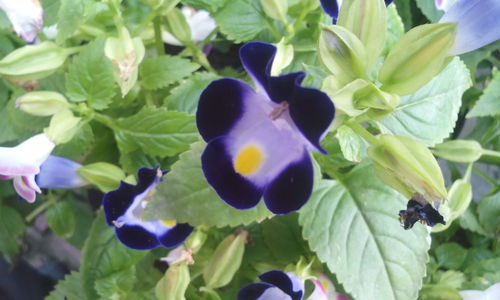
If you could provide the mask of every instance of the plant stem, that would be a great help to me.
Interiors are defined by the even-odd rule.
[[[485,172],[474,166],[472,167],[472,171],[481,177],[486,181],[492,185],[494,187],[498,186],[498,183],[486,174]]]
[[[117,128],[117,127],[115,124],[113,119],[103,114],[98,113],[94,113],[93,115],[93,119],[102,124],[108,127],[113,130]]]
[[[160,17],[155,17],[153,20],[154,33],[155,39],[155,46],[158,57],[164,54],[164,47],[162,37],[161,22]]]
[[[29,223],[33,221],[36,216],[37,216],[44,211],[57,202],[55,197],[50,197],[50,199],[46,201],[39,206],[35,209],[28,215],[25,218],[26,222]]]
[[[355,122],[351,121],[349,122],[347,122],[347,127],[348,126],[355,132],[362,137],[369,143],[372,145],[376,144],[378,141],[372,134],[359,124]]]
[[[492,150],[487,149],[483,149],[482,151],[482,155],[480,159],[481,162],[491,163],[493,164],[500,165],[500,152]]]

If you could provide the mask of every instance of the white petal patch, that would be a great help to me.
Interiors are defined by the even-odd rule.
[[[258,297],[257,300],[291,300],[292,298],[287,294],[280,289],[276,287],[273,287],[266,289],[265,292]]]

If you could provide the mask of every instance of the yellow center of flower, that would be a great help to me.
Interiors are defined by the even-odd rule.
[[[244,176],[250,175],[254,173],[259,169],[262,164],[264,157],[262,152],[256,145],[250,145],[245,147],[239,152],[234,161],[234,167],[236,172]]]
[[[168,227],[174,227],[176,225],[176,221],[174,220],[161,220],[162,223]]]

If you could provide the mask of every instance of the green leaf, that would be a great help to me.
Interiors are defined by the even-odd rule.
[[[82,251],[82,257],[80,270],[84,292],[88,299],[98,299],[98,294],[95,285],[102,279],[114,274],[130,268],[136,264],[148,252],[129,249],[121,243],[115,235],[114,227],[107,226],[102,209],[96,217],[93,223],[89,234]]]
[[[455,289],[459,289],[462,284],[466,279],[463,273],[458,271],[453,271],[449,270],[451,271],[442,272],[439,277],[439,284],[445,285]]]
[[[23,93],[19,90],[12,94],[10,99],[7,104],[6,109],[8,117],[8,121],[13,125],[14,132],[18,134],[20,138],[26,138],[32,136],[33,134],[41,132],[43,128],[49,125],[49,118],[45,117],[39,117],[31,115],[22,111],[16,107],[16,99]]]
[[[168,111],[163,108],[144,107],[140,112],[133,116],[118,120],[114,129],[115,135],[120,151],[127,153],[140,148],[145,154],[162,157],[172,156],[188,149],[190,144],[198,140],[198,131],[196,127],[194,116],[182,112]]]
[[[377,121],[381,131],[384,133],[409,137],[422,143],[428,146],[432,146],[443,141],[448,136],[455,126],[461,104],[461,97],[463,93],[471,84],[469,73],[465,65],[461,62],[459,58],[455,58],[442,72],[423,87],[413,94],[407,96],[401,97],[401,104],[396,108],[394,112],[381,121]]]
[[[360,162],[366,155],[368,144],[350,128],[344,125],[339,127],[337,131],[337,137],[339,141],[342,152],[345,158],[350,161],[355,162]]]
[[[87,101],[92,108],[99,110],[107,108],[116,93],[117,88],[114,80],[111,62],[104,56],[104,39],[99,39],[86,46],[74,60],[69,67],[69,71],[66,77],[66,83],[67,95],[72,101],[77,102]]]
[[[164,180],[158,187],[150,202],[146,208],[144,215],[152,219],[176,220],[181,223],[188,223],[194,226],[214,226],[218,227],[229,226],[236,226],[242,224],[248,224],[256,220],[265,218],[271,215],[262,201],[257,207],[246,210],[238,210],[230,206],[220,199],[216,193],[206,181],[201,168],[201,162],[200,157],[206,145],[204,142],[198,142],[191,145],[191,149],[181,155],[178,161],[172,165],[171,171],[165,175]]]
[[[424,15],[433,23],[437,23],[440,19],[443,16],[444,12],[436,8],[435,4],[435,0],[416,0],[417,5],[421,10]]]
[[[493,235],[498,235],[500,232],[500,191],[493,195],[483,198],[479,203],[477,209],[479,221],[484,229],[489,233]]]
[[[421,291],[419,296],[419,300],[435,300],[439,299],[448,300],[461,300],[462,298],[459,293],[455,289],[450,287],[446,285],[425,285]]]
[[[75,229],[73,235],[67,240],[70,244],[79,249],[83,247],[85,240],[88,235],[91,226],[94,218],[94,216],[92,208],[87,200],[81,201],[76,200],[71,197],[65,199],[71,206],[73,213],[75,217]]]
[[[497,95],[500,95],[500,71],[496,71],[494,75],[492,81],[488,85],[479,99],[474,106],[467,115],[467,118],[478,117],[490,116],[494,116],[500,114],[500,102]]]
[[[77,28],[81,23],[83,19],[84,11],[84,5],[83,0],[61,0],[61,2],[58,14],[58,20],[57,27],[58,31],[56,41],[59,44],[63,43],[67,38],[71,37]]]
[[[4,206],[0,203],[0,251],[8,261],[10,261],[10,257],[18,252],[20,247],[20,238],[24,231],[26,226],[23,219],[16,209]]]
[[[110,275],[96,280],[95,285],[96,290],[100,296],[104,299],[116,299],[114,298],[122,299],[131,291],[134,286],[134,282],[136,281],[135,272],[135,267],[131,266],[122,270],[118,272],[113,273]]]
[[[399,15],[395,5],[390,5],[387,9],[387,24],[386,39],[384,49],[382,52],[382,55],[387,55],[397,41],[405,34],[404,25],[400,16]]]
[[[17,135],[14,128],[13,124],[10,121],[8,116],[7,109],[8,108],[4,107],[0,109],[0,128],[2,128],[2,130],[0,130],[0,144],[4,144],[8,142],[14,141],[17,139]],[[4,88],[3,87],[0,82],[0,89]]]
[[[309,241],[310,247],[317,255],[321,262],[325,262],[331,271],[335,273],[338,279],[348,293],[358,300],[371,299],[416,299],[425,273],[428,256],[427,229],[419,225],[410,230],[403,230],[397,220],[397,212],[406,206],[408,200],[378,180],[371,165],[361,164],[340,181],[322,180],[314,191],[309,201],[300,211],[299,222],[303,227],[303,237]]]
[[[477,205],[475,202],[471,202],[468,208],[465,212],[460,219],[460,226],[465,229],[487,236],[488,234],[481,224],[479,223],[479,219],[477,211]]]
[[[307,245],[302,237],[301,228],[298,223],[298,214],[294,213],[293,214],[283,215],[278,215],[261,223],[263,238],[269,250],[276,261],[282,261],[286,264],[290,262],[298,261],[301,255],[307,254]],[[285,252],[284,249],[288,249]]]
[[[52,292],[44,300],[84,300],[88,299],[84,296],[84,292],[82,288],[82,283],[81,274],[74,271],[67,275],[66,275],[64,279],[59,281]]]
[[[83,155],[88,152],[95,141],[94,135],[91,127],[88,123],[81,125],[73,138],[67,143],[62,144],[57,146],[53,153],[53,154],[58,156],[62,156],[69,159],[75,160]]]
[[[448,269],[460,269],[466,258],[467,254],[467,250],[462,247],[456,243],[445,243],[438,246],[435,251],[437,260],[440,265]]]
[[[161,162],[159,159],[145,155],[141,150],[137,150],[127,153],[121,153],[120,158],[120,164],[123,168],[128,174],[133,174],[137,173],[137,170],[144,167],[151,168],[158,167],[156,166],[161,166]],[[165,168],[165,166],[162,167]]]
[[[210,12],[214,12],[219,8],[226,4],[227,1],[228,3],[228,0],[182,0],[183,4],[186,5],[191,6],[197,9],[202,9],[206,10]]]
[[[172,89],[171,93],[165,100],[165,104],[169,109],[194,114],[197,108],[199,99],[201,94],[208,84],[220,77],[212,73],[202,72],[197,72],[188,78],[178,86]]]
[[[54,205],[49,208],[46,212],[46,219],[49,226],[53,232],[62,237],[65,238],[72,236],[75,229],[75,218],[72,207],[68,202],[64,201],[59,201]]]
[[[176,56],[161,56],[159,57],[148,58],[144,60],[140,66],[140,76],[142,85],[147,89],[153,90],[165,87],[189,75],[200,67],[198,64],[193,63],[189,60]]]
[[[44,18],[44,27],[47,27],[57,23],[58,17],[58,13],[61,5],[61,1],[59,0],[45,0],[41,2],[43,8]]]
[[[214,17],[218,26],[220,27],[220,31],[227,36],[227,38],[238,43],[251,40],[266,27],[267,22],[265,17],[258,7],[258,1],[250,0],[232,0],[220,10]]]

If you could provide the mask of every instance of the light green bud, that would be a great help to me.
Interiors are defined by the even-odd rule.
[[[377,176],[385,183],[397,190],[408,199],[418,194],[431,204],[438,206],[443,200],[447,198],[447,192],[444,184],[444,180],[439,166],[436,160],[428,148],[422,144],[407,137],[383,134],[378,137],[378,142],[368,149],[368,155],[372,160],[374,164]]]
[[[190,278],[189,269],[186,263],[181,263],[179,264],[175,264],[169,267],[166,272],[163,278],[156,284],[155,290],[156,298],[160,300],[185,300],[185,293],[190,282]]]
[[[104,193],[117,189],[121,180],[125,179],[125,174],[122,169],[116,166],[109,163],[103,162],[98,162],[80,167],[77,171],[80,176],[86,181],[95,185]]]
[[[69,107],[69,104],[64,96],[59,93],[51,91],[36,91],[25,94],[16,99],[16,107],[25,112],[37,116],[48,116],[53,115],[58,112]]]
[[[288,1],[286,0],[260,0],[260,3],[266,15],[273,19],[281,21],[285,23],[286,23],[286,18],[288,7]]]
[[[356,79],[365,77],[367,66],[368,57],[364,46],[357,36],[346,29],[338,25],[324,26],[323,24],[319,40],[318,48],[320,59],[325,66],[335,77],[342,86]]]
[[[200,229],[196,229],[189,237],[184,243],[186,248],[191,250],[193,254],[197,253],[201,247],[202,247],[205,242],[207,238],[207,234]]]
[[[50,122],[49,127],[45,128],[44,132],[56,145],[65,143],[70,141],[76,133],[80,126],[80,122],[81,118],[75,117],[72,112],[68,109],[63,109],[53,115]]]
[[[400,96],[410,94],[418,90],[444,69],[451,59],[448,54],[455,40],[456,28],[456,23],[444,23],[442,24],[428,24],[415,27],[405,34],[396,44],[390,52],[386,60],[381,67],[379,75],[379,81],[383,84],[381,88],[382,90],[400,95]]]
[[[172,34],[176,38],[184,45],[192,43],[191,38],[191,30],[189,25],[183,13],[177,8],[172,8],[166,15],[166,23],[168,32]]]
[[[468,207],[472,199],[472,188],[471,184],[467,181],[463,179],[458,179],[453,183],[448,192],[448,200],[444,204],[440,206],[439,211],[446,221],[446,225],[438,224],[432,228],[432,232],[438,232],[442,231],[446,229],[451,225],[452,221],[464,214]]]
[[[343,1],[339,14],[337,24],[346,28],[357,36],[365,46],[367,53],[367,65],[371,66],[375,60],[380,54],[384,47],[386,31],[386,8],[384,0],[353,0],[349,1]]]
[[[106,57],[113,63],[113,71],[115,80],[120,87],[122,96],[123,98],[137,82],[138,74],[138,67],[145,54],[145,49],[141,38],[139,37],[131,38],[128,30],[123,26],[119,33],[119,38],[111,37],[107,38],[104,49]]]
[[[286,68],[292,61],[294,56],[294,52],[293,45],[288,45],[285,43],[285,39],[284,38],[277,44],[276,45],[277,51],[274,59],[272,64],[271,73],[272,76],[278,76],[284,68]]]
[[[36,45],[29,45],[16,49],[1,60],[0,61],[0,76],[3,77],[14,80],[32,80],[44,78],[53,73],[60,67],[62,66],[68,55],[74,52],[72,49],[64,49],[51,42],[43,42]]]
[[[239,268],[243,257],[245,245],[248,233],[242,230],[237,233],[226,237],[218,246],[204,269],[203,276],[205,283],[208,288],[218,288],[227,285],[232,279],[234,275]]]
[[[483,150],[481,146],[477,141],[471,140],[452,140],[436,145],[433,151],[434,154],[440,157],[450,161],[468,163],[477,161],[481,156]]]

